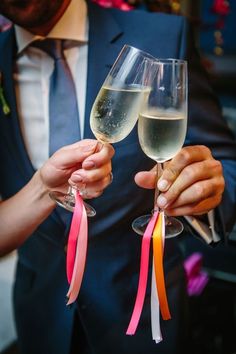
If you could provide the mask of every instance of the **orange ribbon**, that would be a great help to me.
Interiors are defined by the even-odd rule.
[[[163,264],[163,260],[164,246],[162,238],[162,235],[164,239],[164,214],[165,213],[161,212],[158,217],[154,230],[153,235],[153,252],[155,272],[157,291],[160,305],[160,309],[163,320],[167,320],[171,319],[167,298],[165,284]]]

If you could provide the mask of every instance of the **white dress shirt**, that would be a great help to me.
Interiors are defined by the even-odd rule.
[[[19,26],[15,26],[18,52],[14,77],[17,103],[21,130],[27,151],[33,166],[36,169],[40,168],[49,156],[49,104],[48,104],[50,77],[54,68],[54,62],[52,58],[40,49],[29,46],[30,43],[43,37],[34,35]],[[48,33],[47,38],[56,38],[65,39],[66,48],[65,53],[75,84],[79,109],[81,135],[83,138],[87,72],[88,31],[87,10],[87,6],[85,0],[72,0],[62,17],[52,30]]]

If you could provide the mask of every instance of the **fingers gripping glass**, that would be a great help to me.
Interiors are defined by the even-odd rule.
[[[154,203],[154,211],[158,210],[157,199],[159,193],[157,185],[158,180],[162,173],[162,164],[166,161],[174,157],[178,151],[182,148],[185,138],[187,126],[187,64],[184,60],[168,59],[166,60],[160,60],[156,63],[157,69],[154,74],[150,92],[140,112],[138,122],[138,134],[141,147],[145,154],[157,162],[157,173],[155,194]],[[178,219],[166,216],[166,238],[170,238],[179,235],[183,230],[183,225]],[[150,219],[151,215],[145,215],[135,219],[131,227],[139,234],[143,234],[146,227]]]
[[[131,131],[136,124],[141,106],[146,99],[150,91],[150,84],[155,68],[153,64],[156,59],[149,54],[126,44],[122,49],[99,91],[92,108],[90,118],[90,126],[97,140],[103,143],[115,143],[124,139]],[[53,190],[50,194],[51,198],[59,205],[68,210],[73,211],[75,206],[74,189],[70,186],[67,195]],[[85,203],[86,210],[88,216],[93,216],[97,213],[91,206]],[[80,193],[86,196],[85,189]]]

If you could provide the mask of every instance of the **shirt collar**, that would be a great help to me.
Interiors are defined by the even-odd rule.
[[[46,37],[49,38],[58,38],[68,40],[73,40],[81,42],[88,42],[87,19],[87,3],[83,0],[71,0],[71,2],[63,15]],[[43,39],[44,37],[32,34],[32,33],[15,24],[16,38],[18,49],[18,54],[24,50],[29,44],[38,39]]]

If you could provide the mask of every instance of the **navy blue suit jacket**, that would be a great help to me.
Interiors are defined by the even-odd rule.
[[[156,346],[151,339],[149,302],[150,298],[150,290],[148,292],[138,333],[135,337],[126,337],[125,333],[134,304],[139,271],[140,239],[131,229],[131,222],[138,216],[149,212],[152,208],[153,192],[141,189],[134,182],[134,174],[141,170],[150,169],[154,163],[144,155],[139,146],[136,129],[134,129],[128,137],[115,145],[116,152],[113,162],[114,181],[101,196],[91,202],[97,211],[97,216],[89,221],[89,236],[88,257],[82,287],[77,304],[68,309],[65,304],[65,297],[68,287],[65,272],[65,253],[64,249],[67,239],[68,224],[64,225],[57,211],[53,212],[25,243],[19,250],[19,256],[14,293],[15,314],[20,346],[24,354],[68,354],[69,350],[74,312],[77,306],[82,325],[93,353],[104,354],[145,353],[173,353],[173,346],[177,346],[182,330],[180,325],[181,302],[184,297],[184,275],[181,269],[180,255],[177,239],[166,242],[165,261],[168,293],[173,320],[162,324],[165,339],[165,343]],[[92,104],[112,64],[124,44],[129,44],[148,52],[157,57],[168,57],[183,58],[189,60],[189,120],[186,144],[203,144],[210,147],[215,157],[223,161],[227,185],[221,207],[224,227],[231,227],[235,219],[236,183],[236,147],[235,142],[220,113],[218,104],[214,97],[199,63],[199,59],[188,36],[188,27],[185,20],[181,17],[139,11],[123,12],[113,9],[103,9],[94,4],[89,4],[89,39],[87,92],[85,126],[85,138],[93,137],[89,124],[89,116]],[[0,108],[0,143],[1,163],[0,186],[2,196],[7,199],[25,185],[33,175],[34,170],[27,154],[19,127],[13,78],[12,74],[16,49],[14,28],[0,35],[0,69],[2,73],[4,92],[12,112],[6,117]]]

